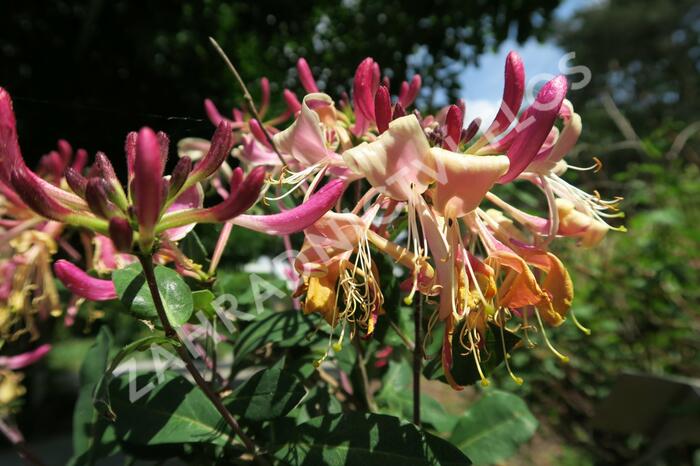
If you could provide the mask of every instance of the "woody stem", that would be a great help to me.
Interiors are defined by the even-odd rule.
[[[213,390],[196,367],[191,356],[167,317],[158,287],[154,271],[152,254],[138,255],[157,312],[166,336],[176,342],[174,346],[180,358],[197,385],[212,403],[232,430],[242,441],[246,449],[261,466],[269,464],[257,453],[255,444],[244,432],[236,420],[223,403],[218,393]]]

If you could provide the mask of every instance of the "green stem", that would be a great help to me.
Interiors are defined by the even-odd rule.
[[[413,350],[413,423],[418,426],[421,426],[420,397],[421,393],[420,382],[422,363],[422,347],[419,343],[421,339],[422,313],[423,299],[422,295],[419,295],[415,308],[414,319],[414,340],[415,342]]]
[[[196,367],[188,351],[170,322],[165,311],[158,287],[154,271],[151,254],[138,255],[150,290],[160,320],[164,329],[166,337],[174,340],[180,344],[173,345],[181,359],[197,385],[210,400],[232,430],[242,441],[248,451],[260,465],[268,465],[267,461],[257,453],[255,444],[243,431],[237,421],[224,405],[218,393],[214,391],[204,378]]]

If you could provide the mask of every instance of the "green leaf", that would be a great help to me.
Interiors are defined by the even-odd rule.
[[[269,343],[275,343],[281,347],[291,347],[305,342],[310,342],[317,324],[310,316],[306,316],[300,311],[291,310],[280,312],[264,312],[257,316],[255,320],[248,324],[239,335],[234,346],[235,364],[239,362],[249,353]]]
[[[261,370],[252,376],[229,397],[230,401],[225,401],[230,411],[251,421],[266,421],[282,416],[294,409],[306,394],[306,390],[300,380],[291,373],[283,370],[284,358],[271,368]]]
[[[204,245],[199,236],[195,231],[192,231],[180,241],[179,246],[182,251],[185,255],[196,263],[202,265],[207,264],[209,256]]]
[[[136,351],[143,351],[149,348],[154,344],[174,344],[174,342],[165,336],[157,335],[152,335],[140,339],[129,344],[120,350],[114,358],[109,366],[104,372],[99,380],[95,385],[93,396],[93,405],[101,415],[112,421],[115,419],[115,414],[111,408],[109,392],[109,385],[113,377],[113,372],[126,357]]]
[[[476,464],[491,464],[499,462],[513,455],[521,444],[529,440],[537,429],[538,423],[527,407],[524,401],[520,397],[503,391],[490,390],[485,393],[483,397],[468,409],[465,415],[459,420],[450,437],[450,441],[463,451]]]
[[[80,388],[73,414],[73,455],[68,464],[73,465],[84,465],[93,464],[96,459],[112,454],[117,446],[114,431],[105,419],[99,416],[92,403],[92,393],[107,367],[110,349],[113,338],[107,326],[102,326],[93,344],[86,354],[80,369]]]
[[[193,306],[194,310],[198,311],[202,311],[210,317],[214,317],[216,313],[211,303],[215,300],[215,295],[209,290],[199,290],[192,292]]]
[[[508,353],[520,340],[518,336],[504,329],[501,334],[501,328],[490,323],[486,332],[486,346],[490,353],[482,352],[481,368],[487,376],[504,361],[503,343]],[[472,353],[465,355],[465,351],[457,337],[460,333],[461,327],[466,322],[462,321],[455,330],[452,342],[452,349],[453,365],[451,371],[452,375],[457,383],[464,386],[473,384],[481,379]],[[446,382],[441,365],[441,358],[439,354],[424,367],[423,374],[429,379],[435,379]]]
[[[136,445],[157,445],[177,443],[209,443],[219,445],[224,445],[234,441],[233,436],[229,433],[221,416],[210,401],[199,388],[193,385],[183,377],[165,373],[161,383],[150,373],[135,378],[136,390],[143,390],[149,383],[153,383],[153,388],[144,397],[130,401],[129,376],[122,376],[115,378],[110,387],[111,404],[116,416],[114,427],[120,440]]]
[[[414,425],[387,415],[355,412],[346,414],[334,414],[315,418],[292,429],[285,429],[281,432],[274,432],[275,436],[269,446],[275,458],[283,464],[295,465],[322,465],[335,466],[360,464],[364,466],[384,466],[391,465],[412,466],[437,465],[448,466],[467,465],[472,463],[457,448],[440,438],[419,429]]]
[[[152,297],[140,264],[134,263],[123,269],[115,270],[111,276],[116,289],[119,299],[129,312],[140,319],[157,321],[158,317]],[[167,317],[173,327],[178,327],[187,322],[193,311],[193,303],[192,292],[180,275],[175,271],[163,266],[156,266],[154,272]]]

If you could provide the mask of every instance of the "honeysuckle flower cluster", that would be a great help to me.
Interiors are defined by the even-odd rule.
[[[506,59],[503,99],[496,117],[480,135],[481,118],[465,119],[468,111],[462,101],[426,116],[411,107],[420,93],[420,75],[400,84],[398,96],[391,98],[390,81],[371,57],[361,62],[353,79],[352,101],[345,94],[338,103],[320,90],[304,58],[297,65],[300,82],[307,94],[300,100],[288,89],[283,90],[287,112],[263,123],[235,108],[231,122],[238,143],[233,153],[246,167],[266,166],[272,175],[266,184],[277,191],[268,201],[296,195],[307,197],[325,177],[358,186],[349,205],[340,202],[304,231],[306,237],[293,265],[301,280],[295,296],[302,297],[302,311],[320,313],[333,328],[340,328],[340,336],[334,348],[339,350],[346,328],[371,336],[386,304],[374,255],[386,254],[407,271],[408,278],[403,285],[406,305],[419,293],[436,306],[429,325],[429,335],[439,323],[444,326],[441,356],[445,377],[456,390],[461,388],[451,373],[455,357],[473,357],[484,384],[489,384],[480,364],[494,348],[486,347],[486,333],[492,330],[519,333],[529,344],[531,333],[539,333],[544,344],[564,362],[569,359],[552,346],[545,327],[558,327],[569,316],[585,332],[570,310],[574,294],[572,281],[563,262],[549,249],[555,238],[572,237],[583,247],[594,247],[610,229],[625,230],[607,223],[608,219],[622,216],[616,207],[621,199],[606,200],[578,189],[563,179],[566,169],[599,170],[599,160],[590,168],[571,167],[564,159],[581,134],[581,119],[567,99],[567,78],[559,75],[542,86],[531,105],[521,111],[525,90],[525,71],[520,57],[512,51]],[[511,183],[531,183],[542,192],[546,213],[539,216],[521,210],[498,196],[499,186]],[[215,125],[226,120],[208,99],[204,110]],[[270,105],[269,87],[263,77],[263,109]],[[277,123],[289,114],[295,117],[286,128]],[[506,357],[507,370],[517,383],[523,383],[512,371]],[[453,339],[459,340],[460,354],[453,354]],[[191,141],[184,141],[180,147],[194,147]],[[200,141],[198,150],[203,151],[207,141]]]
[[[361,61],[354,76],[351,97],[344,95],[337,101],[320,90],[306,61],[300,58],[297,67],[305,94],[301,99],[288,89],[283,90],[284,112],[271,116],[271,91],[267,78],[261,78],[262,98],[247,111],[235,109],[225,118],[209,99],[204,110],[216,128],[211,140],[189,138],[178,142],[179,159],[169,177],[164,175],[169,144],[167,135],[144,128],[127,136],[125,146],[128,173],[125,184],[118,180],[108,156],[98,152],[89,168],[85,151],[73,153],[64,143],[43,159],[38,172],[31,171],[22,160],[9,94],[0,89],[0,186],[5,200],[3,217],[13,216],[4,235],[31,229],[27,251],[41,243],[47,265],[63,228],[76,228],[89,233],[89,267],[103,275],[146,254],[161,262],[171,262],[181,274],[205,281],[211,280],[233,225],[283,238],[298,285],[294,293],[304,313],[320,313],[338,336],[333,348],[339,350],[347,329],[370,339],[387,304],[380,277],[376,254],[384,254],[404,270],[403,299],[408,306],[419,296],[434,309],[428,325],[428,338],[442,325],[441,360],[446,380],[456,389],[461,388],[452,373],[455,358],[472,357],[484,384],[489,383],[480,364],[495,349],[486,344],[489,331],[518,333],[527,343],[534,332],[562,361],[568,358],[551,345],[546,328],[561,325],[568,316],[581,328],[570,310],[574,294],[572,281],[564,264],[549,248],[554,239],[571,236],[583,247],[595,246],[612,227],[606,219],[622,216],[616,209],[620,199],[606,200],[575,187],[563,179],[567,169],[600,169],[599,162],[588,168],[572,167],[563,159],[576,143],[583,125],[567,98],[567,80],[561,75],[543,85],[531,105],[521,111],[525,89],[525,70],[518,55],[511,52],[506,61],[503,100],[497,116],[482,132],[480,118],[467,119],[468,110],[461,100],[430,115],[412,108],[421,93],[421,77],[417,75],[397,86],[399,94],[392,98],[390,81],[371,57]],[[103,301],[117,298],[112,281],[90,275],[71,261],[58,260],[53,271],[77,300]],[[197,223],[225,223],[208,272],[180,252],[178,243]],[[543,193],[543,214],[535,215],[515,207],[498,194],[500,185],[529,182]],[[263,195],[267,206],[280,212],[257,215],[245,214]],[[204,207],[204,187],[212,187],[222,200],[210,207]],[[300,251],[293,251],[290,234],[305,233]],[[34,281],[50,288],[50,267],[40,269],[49,276]],[[521,382],[504,358],[508,371],[516,382]],[[238,167],[226,160],[231,154],[240,161]]]

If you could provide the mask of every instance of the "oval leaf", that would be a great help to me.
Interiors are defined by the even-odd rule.
[[[156,445],[178,443],[208,443],[224,445],[234,441],[218,411],[202,391],[181,376],[175,376],[165,373],[165,380],[161,383],[150,373],[135,378],[130,388],[130,377],[126,375],[115,378],[110,387],[111,406],[116,414],[114,426],[119,439],[135,445]],[[134,401],[130,401],[130,391],[149,392]]]
[[[413,424],[402,422],[398,418],[386,415],[366,413],[349,413],[328,415],[312,419],[294,429],[286,429],[275,436],[276,440],[270,447],[273,454],[282,464],[297,465],[315,465],[320,464],[335,466],[360,464],[364,466],[379,465],[423,466],[427,465],[460,466],[471,464],[468,458],[452,445],[446,441],[419,429]]]
[[[120,301],[128,310],[132,314],[140,319],[149,320],[158,320],[156,309],[140,263],[134,263],[123,269],[115,270],[111,276]],[[178,273],[172,269],[162,266],[156,266],[155,275],[166,314],[172,326],[178,327],[187,322],[193,311],[193,300],[191,290]]]
[[[256,373],[251,377],[228,398],[232,401],[225,401],[230,411],[251,421],[264,421],[285,415],[297,406],[306,393],[306,389],[297,377],[291,373],[283,371],[284,359],[272,367]]]
[[[450,440],[477,464],[491,464],[499,462],[513,455],[521,444],[529,440],[537,428],[538,422],[528,409],[524,401],[517,396],[503,391],[492,390],[485,393],[483,397],[468,409],[465,415],[459,420],[452,433]]]

